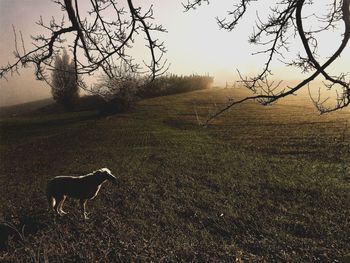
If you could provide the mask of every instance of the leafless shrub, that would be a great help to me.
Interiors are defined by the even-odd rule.
[[[114,76],[111,78],[105,75],[101,77],[99,81],[93,88],[94,92],[101,95],[107,102],[104,106],[102,110],[102,114],[109,114],[119,112],[124,112],[128,110],[137,99],[137,94],[141,87],[147,80],[140,75],[131,71],[128,67],[128,65],[123,63],[118,67],[114,67]]]

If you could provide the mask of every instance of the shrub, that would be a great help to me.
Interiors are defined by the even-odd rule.
[[[116,68],[116,74],[111,78],[104,76],[100,79],[99,83],[94,87],[94,91],[102,96],[106,100],[106,104],[101,108],[100,113],[104,115],[109,115],[111,114],[124,112],[128,111],[133,104],[136,100],[138,91],[140,86],[142,86],[143,80],[139,75],[128,70],[124,67]]]

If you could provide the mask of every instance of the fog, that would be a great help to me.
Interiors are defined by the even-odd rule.
[[[259,71],[264,66],[265,56],[252,56],[251,54],[259,49],[249,45],[247,40],[252,30],[255,14],[255,8],[233,32],[220,31],[215,21],[216,16],[223,17],[232,6],[232,0],[218,1],[213,1],[209,7],[205,5],[188,13],[184,13],[181,1],[142,0],[134,2],[146,8],[154,2],[154,16],[157,23],[162,24],[169,32],[158,36],[164,41],[167,48],[166,58],[172,63],[169,72],[177,74],[209,74],[215,77],[215,85],[233,84],[238,78],[236,70],[238,68],[246,75],[250,75]],[[30,35],[40,32],[40,27],[35,24],[41,15],[47,23],[52,15],[61,20],[63,14],[58,6],[50,1],[44,0],[0,0],[0,33],[1,37],[0,44],[0,64],[4,65],[14,60],[13,53],[14,41],[12,25],[23,32],[27,50],[31,47]],[[1,93],[0,106],[10,105],[50,97],[50,88],[44,83],[35,80],[32,68],[20,71],[21,75],[8,76],[8,80],[0,80],[0,87]],[[300,74],[298,70],[287,68],[281,63],[274,63],[275,75],[277,79],[291,80],[302,79],[305,75]],[[332,34],[336,36],[340,34],[331,32],[321,37],[320,48],[320,53],[326,57],[334,50],[339,42]],[[350,47],[347,47],[341,58],[333,68],[334,72],[347,72],[349,67]],[[257,3],[260,16],[264,16],[264,1]],[[141,59],[144,54],[143,50],[136,47],[133,54]],[[289,53],[294,55],[300,46],[296,45]],[[333,41],[329,42],[330,36]]]

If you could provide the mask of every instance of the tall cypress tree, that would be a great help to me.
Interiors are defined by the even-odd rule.
[[[79,90],[76,79],[75,69],[74,62],[70,60],[69,56],[66,50],[64,48],[62,56],[57,56],[55,62],[55,68],[52,73],[52,87],[51,92],[54,100],[58,103],[64,106],[65,110],[72,110],[76,104],[79,97]]]

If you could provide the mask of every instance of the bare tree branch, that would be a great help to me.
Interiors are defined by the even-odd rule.
[[[111,79],[115,71],[115,65],[122,61],[127,65],[130,71],[142,74],[146,74],[150,80],[163,73],[167,70],[168,64],[164,57],[166,50],[164,44],[157,39],[153,37],[153,32],[166,32],[165,28],[152,23],[153,17],[153,11],[152,6],[145,12],[139,7],[135,7],[132,0],[127,0],[127,9],[120,6],[116,0],[89,0],[91,9],[84,17],[80,12],[78,0],[55,0],[53,2],[59,5],[63,11],[67,14],[70,25],[65,27],[65,19],[59,25],[53,17],[47,26],[41,18],[38,23],[42,28],[49,32],[49,36],[41,35],[31,37],[34,42],[34,49],[27,52],[22,41],[23,47],[23,51],[19,52],[17,44],[17,38],[15,38],[15,62],[14,62],[0,68],[0,78],[6,78],[6,74],[17,72],[22,67],[32,63],[35,67],[35,75],[38,80],[46,80],[46,70],[53,70],[53,63],[54,59],[64,47],[64,42],[68,39],[73,39],[71,44],[69,44],[69,49],[73,56],[75,65],[75,70],[77,75],[89,75],[101,71]],[[148,44],[146,45],[149,51],[149,61],[145,62],[145,67],[140,66],[129,53],[132,48],[137,35],[144,36]],[[111,12],[115,15],[112,19],[107,19],[103,17],[106,12],[109,12],[108,18]],[[84,84],[82,88],[87,88]]]
[[[292,94],[309,84],[313,80],[321,74],[331,84],[325,84],[326,89],[341,87],[342,93],[337,93],[336,104],[332,107],[325,106],[325,101],[312,99],[320,113],[324,113],[334,111],[345,107],[350,104],[350,93],[349,80],[345,80],[346,74],[342,73],[337,76],[332,76],[325,71],[341,54],[347,45],[350,37],[350,17],[349,12],[350,0],[329,0],[330,7],[325,16],[317,16],[315,13],[310,16],[317,18],[319,25],[318,29],[313,29],[306,31],[303,26],[303,21],[309,18],[302,15],[303,7],[307,5],[314,5],[314,0],[294,0],[290,1],[280,0],[270,7],[270,14],[265,23],[257,14],[257,20],[254,32],[249,39],[250,43],[260,45],[264,49],[254,54],[268,54],[267,59],[262,70],[258,75],[251,77],[243,77],[239,70],[240,81],[255,94],[237,101],[229,101],[225,107],[209,116],[207,124],[212,120],[235,105],[250,100],[255,100],[263,105],[267,105]],[[269,79],[272,75],[271,64],[277,55],[279,61],[284,59],[283,52],[289,52],[289,31],[294,31],[294,36],[299,35],[306,57],[299,55],[296,60],[289,62],[285,62],[287,65],[299,67],[303,72],[311,72],[310,76],[306,78],[295,86],[280,90],[276,89],[281,83],[276,86],[272,85]],[[322,65],[318,60],[317,49],[318,45],[317,34],[327,30],[336,28],[341,21],[344,25],[344,31],[341,42],[337,50]],[[233,10],[228,12],[228,17],[222,19],[216,18],[220,28],[230,31],[241,21],[249,6],[259,0],[237,0]],[[201,4],[202,1],[188,1],[184,6],[186,11],[192,9]]]

